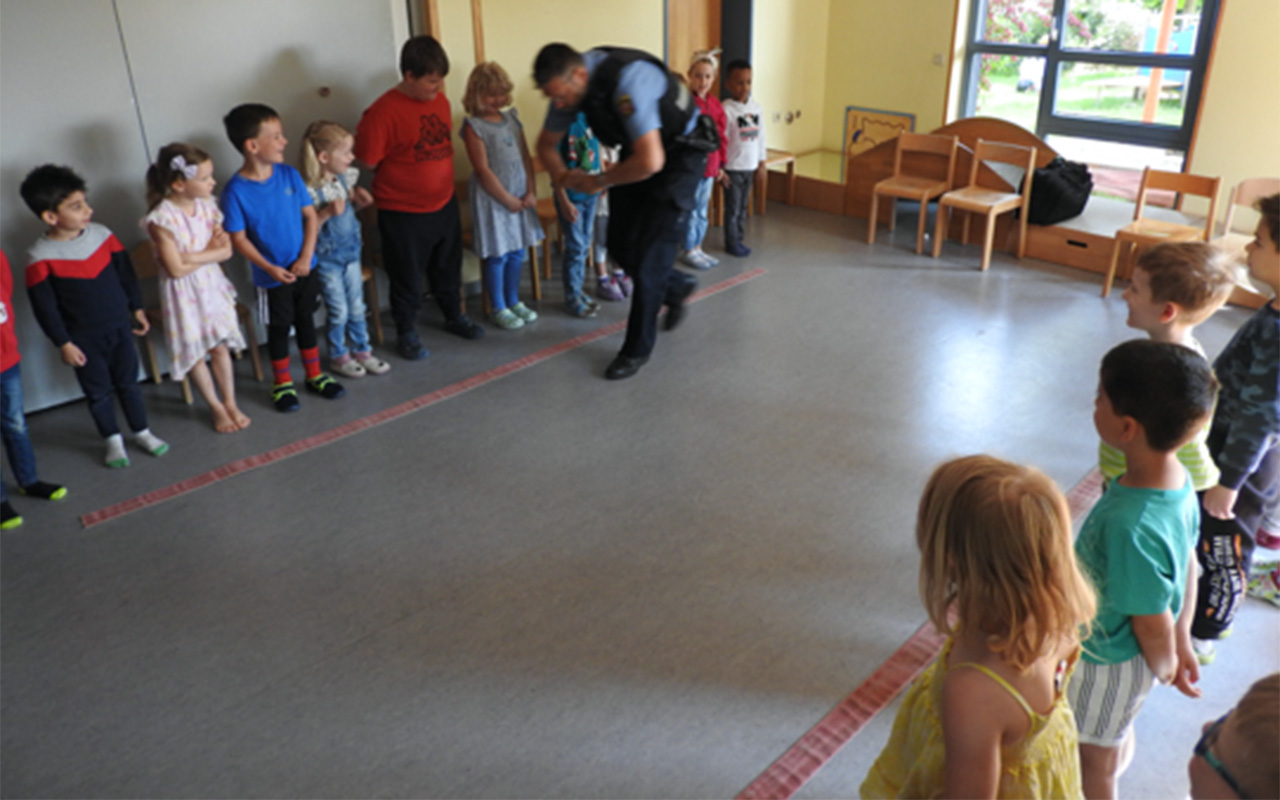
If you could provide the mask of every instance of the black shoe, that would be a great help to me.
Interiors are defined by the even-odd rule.
[[[685,313],[685,302],[697,287],[697,280],[686,274],[687,279],[682,286],[677,289],[674,297],[666,301],[667,309],[663,328],[667,331],[674,330],[683,320]]]
[[[0,506],[0,529],[7,530],[19,527],[23,524],[23,519],[19,513],[13,508],[8,501],[4,501]]]
[[[429,356],[429,351],[422,345],[418,335],[414,332],[399,335],[396,348],[399,355],[403,358],[413,361],[425,359]]]
[[[20,491],[25,495],[48,500],[60,500],[66,497],[67,493],[67,489],[63,486],[42,481],[37,481],[29,485],[20,487]]]
[[[632,357],[619,354],[607,368],[604,374],[607,380],[621,380],[632,376],[637,373],[644,364],[649,360],[649,356]]]
[[[289,382],[272,387],[272,400],[275,410],[282,413],[287,413],[296,411],[301,407],[298,398],[293,382]]]
[[[330,376],[323,373],[316,377],[308,379],[305,384],[306,390],[310,393],[318,395],[325,399],[336,399],[342,397],[345,393],[345,388]]]
[[[745,257],[751,254],[751,249],[740,243],[735,243],[733,244],[726,244],[725,251],[727,254],[737,257]]]
[[[464,315],[446,321],[443,326],[446,331],[452,333],[465,339],[472,340],[481,339],[484,335],[484,329],[468,317]]]

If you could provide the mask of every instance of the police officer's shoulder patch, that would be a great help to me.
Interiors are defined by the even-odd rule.
[[[622,94],[617,97],[616,104],[617,111],[624,117],[628,118],[633,115],[635,110],[633,102],[629,94]]]

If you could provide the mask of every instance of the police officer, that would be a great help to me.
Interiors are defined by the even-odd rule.
[[[666,305],[665,330],[675,329],[683,317],[685,301],[697,286],[694,277],[673,268],[687,226],[696,186],[704,171],[707,154],[717,146],[715,127],[700,115],[689,91],[658,59],[642,51],[619,48],[597,48],[581,54],[563,43],[545,45],[535,59],[534,81],[551,102],[536,148],[554,184],[587,194],[610,190],[610,218],[607,240],[609,252],[633,280],[634,288],[626,336],[620,353],[606,369],[605,377],[614,381],[632,376],[646,363],[655,345],[658,311]],[[584,112],[593,131],[604,144],[623,148],[621,162],[609,171],[591,175],[581,170],[568,170],[559,155],[558,144],[579,110]]]

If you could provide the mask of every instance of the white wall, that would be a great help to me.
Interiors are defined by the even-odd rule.
[[[210,151],[220,183],[241,163],[223,131],[221,118],[233,105],[253,101],[271,104],[282,116],[293,162],[298,138],[311,120],[327,117],[354,129],[361,110],[397,81],[398,50],[408,31],[405,0],[222,0],[198,3],[155,0],[0,0],[0,241],[14,268],[17,329],[23,355],[24,393],[28,411],[81,397],[79,388],[32,317],[22,286],[27,249],[43,228],[18,197],[20,181],[32,167],[49,162],[71,165],[87,180],[95,219],[112,228],[127,248],[145,239],[137,223],[144,213],[143,180],[147,165],[162,144],[180,139]],[[250,299],[247,265],[237,259],[227,266],[244,299]]]

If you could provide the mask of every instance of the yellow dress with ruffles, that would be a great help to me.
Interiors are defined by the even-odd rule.
[[[996,798],[1082,798],[1076,723],[1065,690],[1076,658],[1072,658],[1053,706],[1047,715],[1037,714],[1015,688],[985,666],[969,662],[947,667],[952,646],[950,638],[937,658],[907,690],[887,744],[859,789],[862,798],[937,798],[943,796],[946,756],[940,714],[943,679],[948,669],[975,668],[987,675],[1011,694],[1028,715],[1032,724],[1027,735],[1013,746],[1002,748],[1000,777]]]

